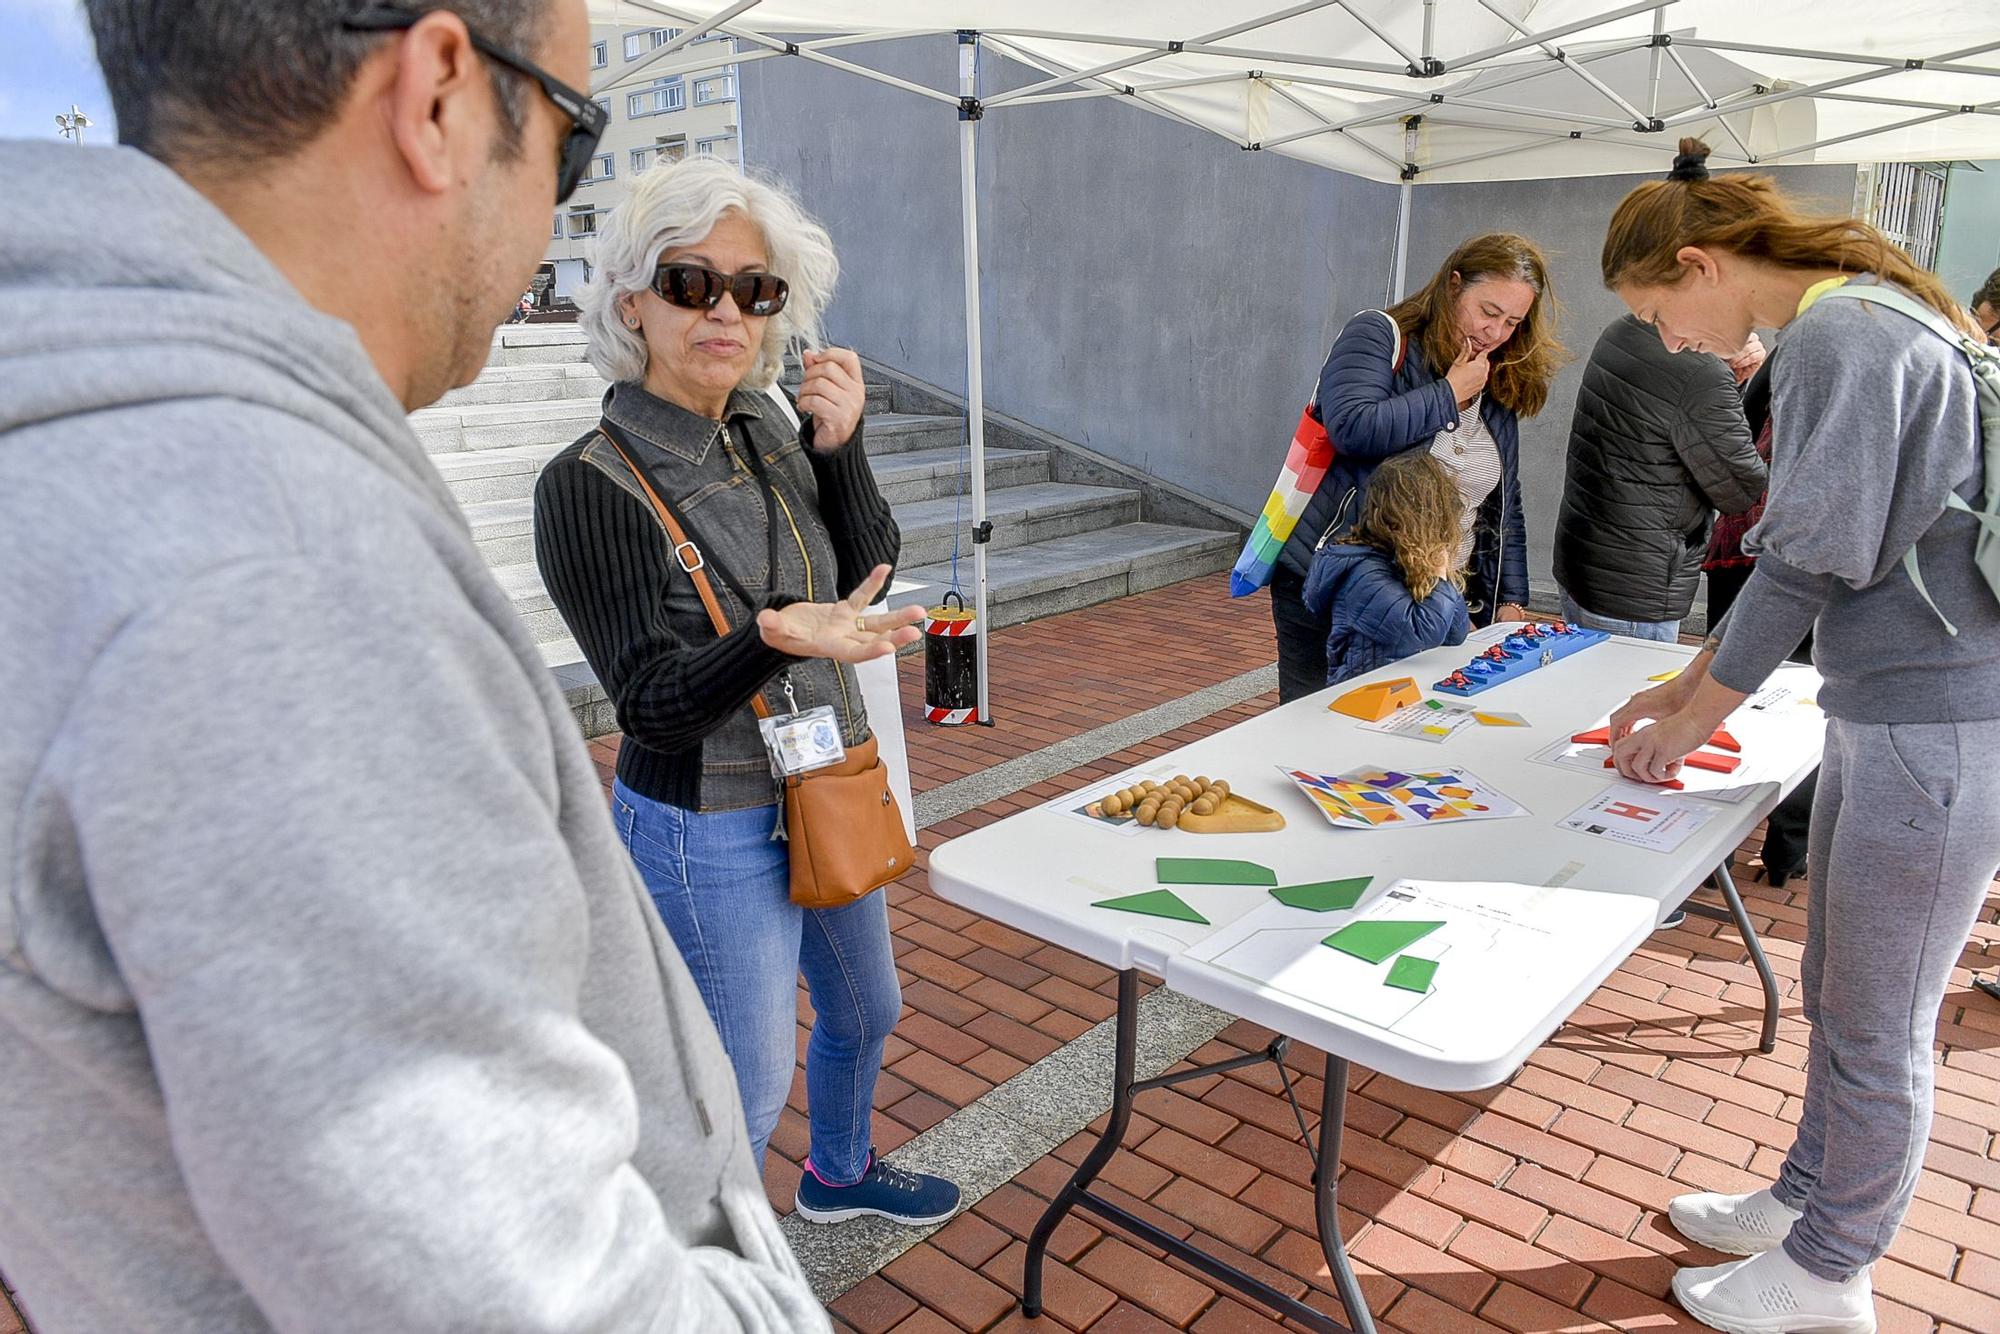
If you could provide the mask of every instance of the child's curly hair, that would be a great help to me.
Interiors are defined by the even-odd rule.
[[[1342,543],[1371,546],[1395,559],[1415,600],[1427,598],[1440,581],[1439,568],[1454,559],[1461,539],[1462,503],[1457,484],[1444,466],[1423,447],[1392,456],[1374,469],[1356,525],[1338,540]],[[1463,573],[1454,566],[1447,577],[1457,587],[1463,588]]]

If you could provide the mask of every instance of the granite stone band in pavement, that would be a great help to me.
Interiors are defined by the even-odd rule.
[[[960,1185],[968,1209],[1109,1110],[1115,1019],[1103,1021],[885,1158],[902,1169],[947,1175]],[[822,1301],[831,1302],[943,1226],[904,1228],[873,1217],[837,1225],[815,1225],[795,1213],[782,1220],[782,1228]],[[1215,1037],[1233,1022],[1232,1015],[1159,987],[1141,999],[1136,1071],[1142,1079],[1160,1073]]]

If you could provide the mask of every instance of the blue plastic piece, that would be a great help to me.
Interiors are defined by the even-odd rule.
[[[1559,621],[1549,624],[1530,623],[1487,650],[1461,670],[1431,687],[1435,691],[1467,698],[1608,639],[1608,633]]]

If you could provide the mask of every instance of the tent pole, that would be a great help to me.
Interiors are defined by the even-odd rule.
[[[1401,303],[1406,293],[1408,238],[1413,188],[1411,181],[1405,179],[1400,183],[1397,223],[1394,252],[1392,304]]]
[[[976,723],[991,726],[989,655],[992,627],[988,617],[987,541],[990,535],[986,510],[983,367],[982,360],[977,181],[977,123],[981,111],[976,100],[977,32],[964,31],[959,34],[961,192],[967,373],[967,417],[973,509],[973,555],[975,586],[977,702]]]

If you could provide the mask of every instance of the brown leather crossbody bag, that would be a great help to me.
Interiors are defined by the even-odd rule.
[[[784,818],[789,850],[790,899],[806,908],[837,908],[856,901],[912,869],[915,856],[873,735],[849,751],[841,763],[783,779]],[[733,631],[709,578],[704,557],[672,511],[615,437],[606,431],[606,437],[638,481],[673,544],[674,559],[691,580],[719,638]],[[752,697],[752,707],[760,719],[771,716],[761,693]]]

